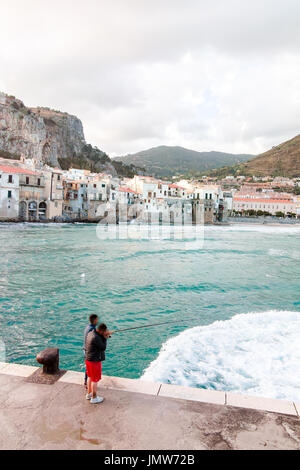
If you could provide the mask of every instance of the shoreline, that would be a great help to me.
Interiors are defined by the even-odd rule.
[[[0,220],[0,225],[17,225],[21,224],[26,225],[88,225],[97,225],[99,224],[104,226],[121,225],[130,225],[130,222],[119,224],[101,224],[99,220],[85,220],[63,221],[55,221],[51,220],[39,221],[32,221],[10,220]],[[300,226],[300,220],[292,222],[290,221],[284,222],[266,221],[268,220],[260,221],[247,220],[243,220],[218,222],[212,223],[204,224],[204,227],[214,226],[215,227],[225,227],[237,225],[265,226],[274,226],[278,227],[283,226]],[[136,224],[136,225],[149,226],[146,223]],[[175,226],[177,225],[170,225],[164,224],[165,227]]]

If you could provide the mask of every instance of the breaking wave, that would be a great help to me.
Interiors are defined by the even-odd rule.
[[[300,312],[282,311],[268,311],[260,313],[239,314],[226,321],[218,321],[208,326],[195,327],[184,331],[177,336],[170,339],[163,345],[158,357],[144,372],[143,380],[156,381],[215,390],[230,391],[244,394],[299,401],[300,395],[299,365],[300,361]]]

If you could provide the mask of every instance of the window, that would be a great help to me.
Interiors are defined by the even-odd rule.
[[[96,188],[97,188],[97,185],[95,183],[93,187]]]
[[[60,182],[61,177],[59,174],[57,177],[58,182],[59,180]]]
[[[29,185],[29,177],[26,177],[26,185]]]
[[[9,175],[8,180],[9,183],[13,183],[13,176],[11,175]]]
[[[37,181],[38,186],[42,185],[41,184],[41,180],[39,177]]]
[[[8,191],[8,198],[10,199],[12,196],[12,191]]]

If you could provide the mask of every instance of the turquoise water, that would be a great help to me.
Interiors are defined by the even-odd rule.
[[[189,342],[181,342],[179,334],[193,327],[208,326],[219,320],[222,324],[238,314],[273,311],[300,312],[300,227],[270,227],[258,226],[206,227],[203,248],[185,249],[184,241],[151,240],[98,240],[95,225],[59,225],[1,224],[0,229],[0,307],[1,337],[5,344],[7,361],[35,365],[35,353],[48,346],[60,347],[62,368],[83,370],[82,345],[83,331],[90,313],[97,313],[110,329],[123,328],[154,322],[179,320],[177,324],[115,335],[110,341],[103,370],[107,374],[136,378],[140,376],[158,356],[163,344],[172,337],[178,337],[178,355],[182,348],[189,349]],[[209,387],[209,383],[193,380],[194,385]],[[165,380],[169,381],[168,372],[164,370]],[[185,365],[193,370],[194,364]],[[205,356],[205,347],[201,354]]]

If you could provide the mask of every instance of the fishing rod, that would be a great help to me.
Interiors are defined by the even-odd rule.
[[[159,323],[144,325],[136,327],[129,328],[117,330],[112,331],[109,333],[113,334],[121,332],[130,331],[145,328],[149,328],[151,327],[164,325],[177,323],[177,324],[181,321],[177,320],[175,321],[171,321]]]

